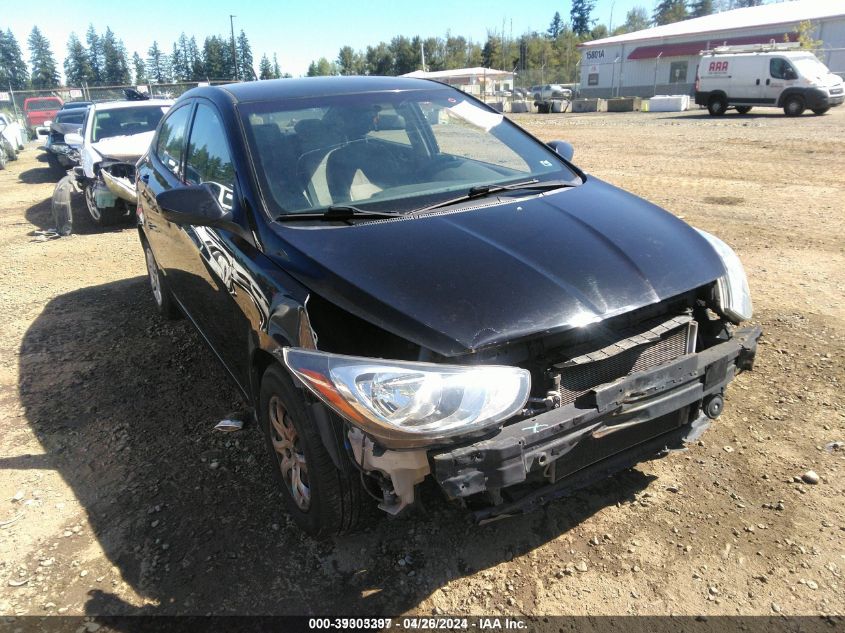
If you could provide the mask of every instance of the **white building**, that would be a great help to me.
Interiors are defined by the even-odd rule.
[[[700,51],[727,44],[732,45],[778,42],[797,40],[797,27],[801,21],[810,21],[814,29],[814,38],[822,41],[821,60],[835,73],[845,76],[845,0],[794,0],[784,2],[732,10],[581,44],[582,56],[580,64],[581,95],[587,97],[632,96],[652,96],[656,94],[693,94],[695,77]]]
[[[514,74],[510,72],[482,67],[467,68],[428,72],[419,70],[402,75],[408,77],[425,78],[434,79],[448,84],[468,93],[478,96],[492,95],[500,91],[512,91]]]

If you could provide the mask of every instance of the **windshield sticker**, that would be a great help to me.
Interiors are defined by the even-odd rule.
[[[477,107],[466,101],[462,101],[456,105],[448,108],[454,114],[470,123],[487,131],[500,124],[504,118],[503,114],[492,112],[488,112]]]

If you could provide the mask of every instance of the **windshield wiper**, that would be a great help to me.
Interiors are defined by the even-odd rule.
[[[394,212],[386,212],[366,210],[352,205],[333,205],[328,207],[325,212],[313,212],[284,214],[277,217],[277,221],[315,220],[331,221],[357,219],[367,219],[392,217],[396,217],[401,214]]]
[[[524,190],[548,190],[574,186],[572,182],[556,180],[542,182],[536,179],[504,185],[482,185],[471,187],[467,193],[461,196],[436,203],[417,209],[410,211],[407,215],[414,215],[441,208],[493,194],[505,191]]]

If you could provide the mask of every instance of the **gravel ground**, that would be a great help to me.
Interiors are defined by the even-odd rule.
[[[730,387],[725,414],[690,451],[646,464],[527,516],[476,527],[432,490],[425,490],[426,510],[406,520],[382,520],[362,533],[317,544],[302,536],[284,516],[258,429],[225,436],[211,430],[217,420],[240,405],[237,393],[187,322],[164,323],[154,314],[135,228],[95,231],[42,244],[27,234],[50,225],[49,198],[59,176],[32,146],[0,173],[0,497],[0,614],[393,614],[842,614],[845,609],[845,450],[832,443],[845,441],[843,350],[845,346],[845,107],[821,117],[786,118],[778,112],[712,119],[698,111],[680,114],[515,115],[516,121],[544,140],[564,138],[576,146],[576,162],[587,171],[647,198],[732,244],[746,265],[763,334],[755,372],[741,375]]]

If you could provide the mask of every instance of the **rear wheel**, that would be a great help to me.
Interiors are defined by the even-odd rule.
[[[710,115],[715,116],[721,116],[725,114],[728,106],[727,99],[721,95],[715,95],[710,98],[708,102],[708,110]]]
[[[280,365],[272,365],[264,374],[261,381],[259,415],[269,450],[274,461],[277,480],[282,488],[287,511],[300,528],[314,538],[324,538],[353,530],[361,523],[367,509],[367,501],[358,473],[345,454],[341,454],[342,468],[337,468],[322,441],[319,432],[308,416],[305,400],[300,390],[295,387],[286,371]],[[342,446],[342,438],[338,437],[338,446]]]
[[[5,149],[1,144],[0,146],[0,170],[5,169],[7,161],[7,157],[6,154]]]
[[[784,102],[783,108],[786,116],[793,116],[791,117],[799,116],[805,111],[805,103],[802,97],[798,95],[789,95]]]
[[[830,108],[831,107],[824,107],[822,108],[816,108],[812,109],[812,112],[816,115],[822,115],[826,113]]]
[[[751,111],[752,107],[753,106],[736,106],[736,110],[740,115],[744,115]]]
[[[160,270],[156,263],[155,258],[148,243],[144,239],[142,242],[144,251],[150,285],[154,300],[157,310],[161,316],[169,320],[173,320],[181,318],[182,314],[172,297],[166,285],[166,281],[161,274]]]

